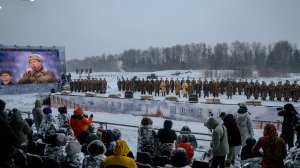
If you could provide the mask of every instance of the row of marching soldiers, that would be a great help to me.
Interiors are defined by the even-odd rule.
[[[70,85],[70,90],[76,92],[91,92],[102,93],[106,93],[107,87],[107,82],[105,78],[101,78],[98,80],[97,78],[93,78],[91,79],[79,79],[71,80]]]
[[[285,100],[283,101],[289,101],[291,100],[297,102],[300,96],[300,88],[295,80],[292,85],[288,79],[284,84],[280,81],[276,84],[272,81],[268,84],[263,80],[261,84],[257,79],[254,83],[252,79],[249,83],[246,78],[244,82],[240,79],[238,83],[234,80],[213,80],[207,81],[206,78],[203,82],[200,77],[198,80],[192,79],[191,81],[188,77],[186,81],[183,77],[180,81],[178,78],[175,80],[166,78],[165,80],[161,79],[152,80],[141,78],[143,79],[138,78],[137,80],[134,78],[130,79],[126,79],[118,80],[117,84],[119,91],[136,92],[134,91],[141,92],[142,95],[147,93],[151,95],[153,94],[159,96],[160,94],[163,96],[168,95],[173,92],[180,97],[180,93],[182,93],[184,97],[195,94],[200,98],[203,91],[204,98],[211,96],[217,97],[226,93],[227,98],[232,98],[233,95],[237,94],[242,95],[242,93],[250,100],[251,96],[255,99],[267,100],[268,97],[270,101],[278,100],[277,101]]]

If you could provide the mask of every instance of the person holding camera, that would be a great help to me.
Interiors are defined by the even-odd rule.
[[[282,137],[287,145],[289,149],[294,146],[294,128],[296,125],[298,121],[298,117],[296,116],[300,113],[297,112],[292,104],[289,103],[284,105],[283,109],[278,112],[278,116],[283,116],[282,129],[282,131],[280,137]]]
[[[80,135],[81,132],[86,131],[91,123],[92,123],[93,119],[93,115],[92,113],[88,119],[83,116],[84,114],[82,110],[82,107],[81,109],[80,107],[75,110],[74,111],[74,115],[71,116],[70,124],[72,129],[73,129],[74,133],[74,134],[76,137]]]

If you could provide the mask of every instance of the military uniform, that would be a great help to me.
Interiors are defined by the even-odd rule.
[[[47,69],[42,66],[42,58],[37,54],[32,54],[28,57],[28,61],[30,64],[31,68],[27,68],[30,69],[31,69],[31,71],[27,70],[23,75],[21,79],[20,79],[18,83],[21,84],[28,84],[35,83],[33,84],[44,83],[53,83],[58,82],[58,80],[53,72]],[[35,68],[32,68],[33,67]]]

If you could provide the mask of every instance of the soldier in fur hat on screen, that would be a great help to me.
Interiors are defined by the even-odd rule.
[[[50,71],[43,67],[42,63],[43,61],[41,56],[37,54],[30,54],[28,58],[29,67],[26,70],[26,71],[21,79],[20,79],[18,83],[21,84],[40,83],[53,83],[57,82],[57,79],[54,73]]]

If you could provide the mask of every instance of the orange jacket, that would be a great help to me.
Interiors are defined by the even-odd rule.
[[[191,144],[189,143],[180,143],[176,145],[177,149],[178,147],[183,148],[187,151],[186,152],[188,157],[188,163],[191,164],[192,163],[192,159],[194,155],[194,150]]]
[[[90,116],[88,120],[84,117],[81,115],[83,115],[83,111],[79,108],[75,110],[74,111],[74,115],[71,116],[70,124],[72,129],[73,129],[75,137],[76,136],[77,136],[83,131],[87,130],[88,126],[92,123],[93,117]]]

